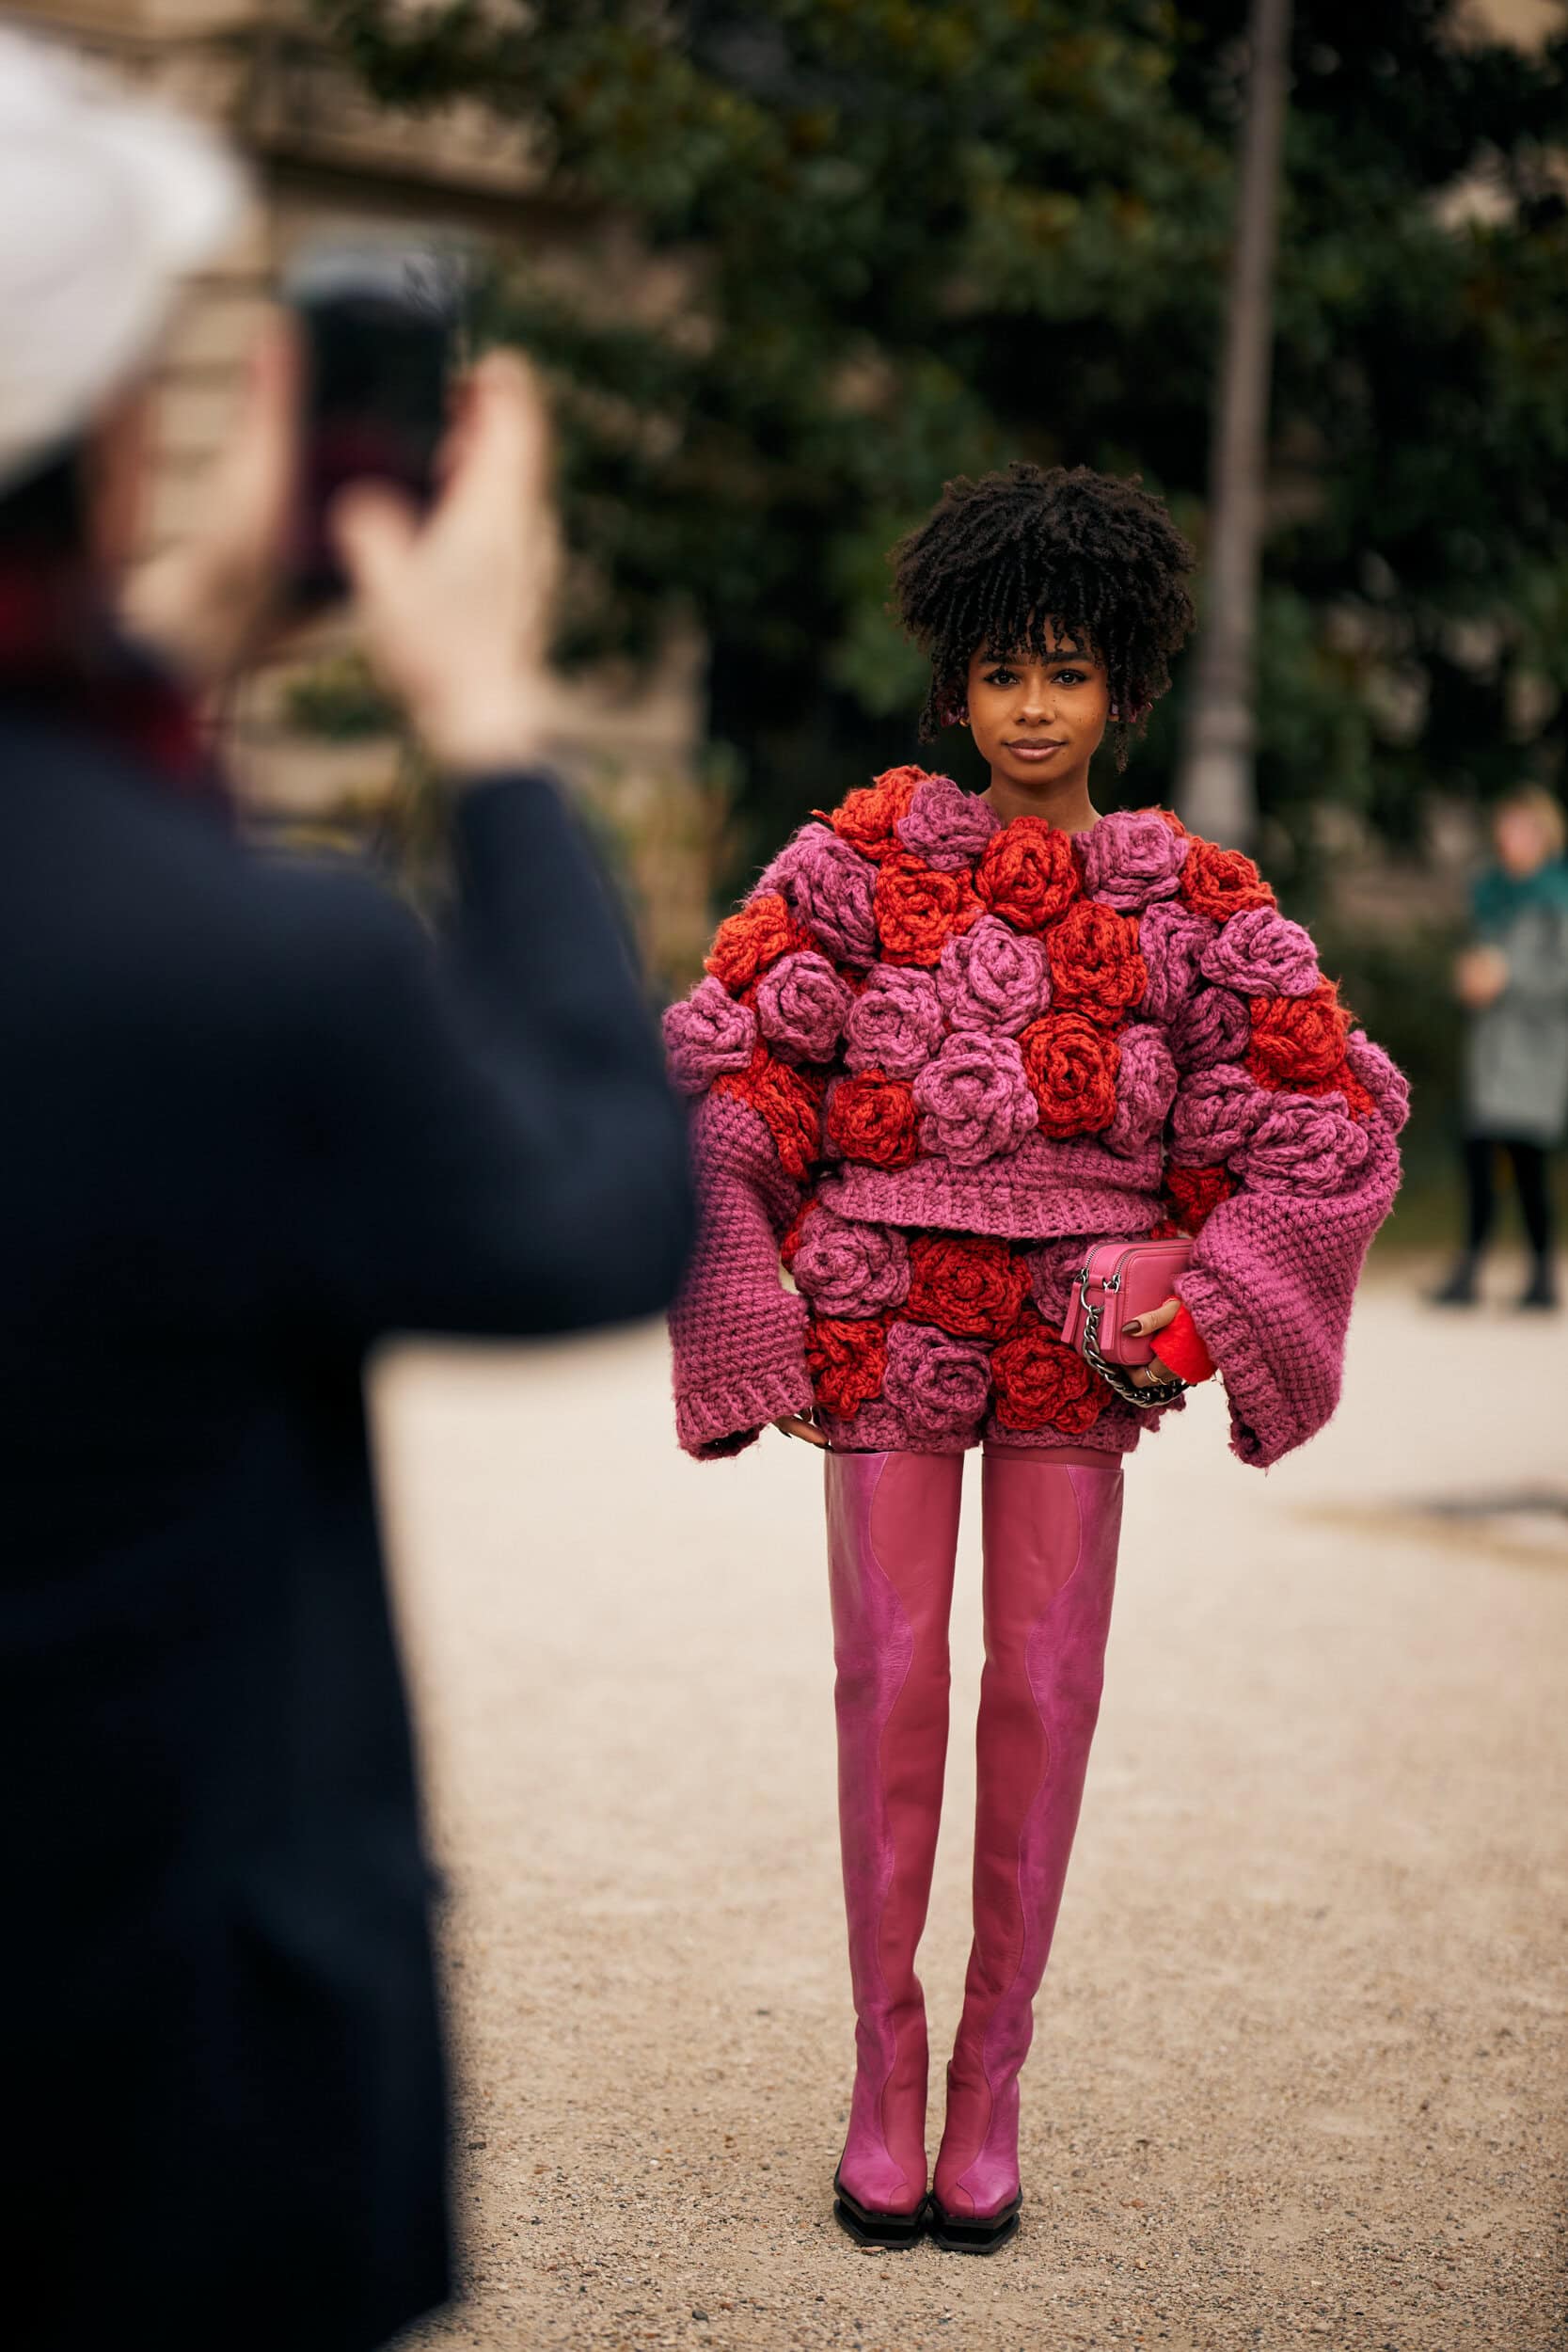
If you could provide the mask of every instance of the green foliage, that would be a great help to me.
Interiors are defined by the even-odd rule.
[[[516,254],[491,323],[536,350],[561,383],[568,519],[585,587],[567,620],[570,653],[647,649],[675,598],[693,607],[711,643],[713,729],[741,754],[752,849],[882,758],[908,756],[918,677],[885,620],[882,549],[928,506],[944,477],[1019,455],[1141,471],[1199,538],[1243,67],[1242,0],[466,0],[419,15],[397,0],[317,0],[377,91],[407,104],[474,91],[526,120],[549,192],[581,219],[584,265],[569,287]],[[1298,13],[1279,279],[1274,423],[1276,476],[1261,652],[1261,794],[1309,878],[1315,802],[1349,801],[1390,836],[1413,841],[1425,793],[1479,794],[1561,758],[1568,558],[1568,220],[1552,143],[1561,139],[1568,33],[1538,55],[1453,43],[1443,0],[1322,0]],[[1175,726],[1164,712],[1121,787],[1132,802],[1167,796]],[[612,259],[627,229],[667,272],[663,295]],[[1479,175],[1497,199],[1479,211],[1451,199]],[[1512,688],[1521,667],[1545,681],[1531,699]]]

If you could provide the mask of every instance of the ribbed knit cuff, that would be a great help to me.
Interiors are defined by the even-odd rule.
[[[700,1460],[726,1458],[747,1449],[768,1424],[784,1416],[809,1414],[815,1402],[809,1377],[802,1366],[736,1375],[728,1379],[710,1382],[699,1391],[676,1395],[677,1438],[682,1449]]]
[[[1304,1432],[1263,1353],[1255,1311],[1241,1305],[1211,1271],[1192,1267],[1176,1280],[1174,1290],[1192,1314],[1205,1346],[1224,1380],[1230,1410],[1232,1452],[1250,1465],[1265,1469],[1300,1442]]]
[[[1180,1378],[1191,1385],[1196,1385],[1213,1376],[1215,1365],[1188,1309],[1184,1305],[1172,1323],[1154,1336],[1152,1343],[1159,1359]]]

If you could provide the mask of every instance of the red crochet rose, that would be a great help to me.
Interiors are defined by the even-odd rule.
[[[990,839],[975,868],[974,886],[986,907],[1020,930],[1037,931],[1064,913],[1082,886],[1069,834],[1039,818],[1022,815]]]
[[[811,935],[796,922],[781,894],[764,892],[720,924],[704,967],[733,994],[741,995],[762,973],[784,954],[816,946]]]
[[[806,1361],[817,1406],[840,1420],[851,1419],[863,1404],[880,1395],[887,1367],[887,1321],[880,1317],[864,1319],[817,1319],[809,1325],[805,1343]]]
[[[1045,942],[1052,978],[1052,1002],[1059,1009],[1076,1011],[1100,1024],[1115,1025],[1144,993],[1148,983],[1148,966],[1139,947],[1139,928],[1136,919],[1102,904],[1082,899],[1047,931]]]
[[[733,1095],[757,1111],[770,1129],[783,1168],[800,1182],[821,1153],[821,1105],[823,1084],[820,1074],[809,1074],[773,1058],[764,1047],[759,1047],[747,1073],[717,1081],[713,1090]]]
[[[831,1142],[845,1158],[862,1161],[885,1169],[904,1168],[917,1157],[917,1113],[912,1089],[904,1081],[890,1079],[879,1068],[835,1080],[828,1098],[827,1130]]]
[[[1243,853],[1197,840],[1183,865],[1179,895],[1195,912],[1223,923],[1232,914],[1250,909],[1274,906],[1276,898],[1271,886],[1263,882],[1254,862]]]
[[[1321,1078],[1307,1082],[1291,1079],[1287,1087],[1275,1089],[1316,1098],[1335,1092],[1342,1095],[1353,1118],[1360,1121],[1371,1116],[1377,1107],[1375,1099],[1354,1073],[1348,1059],[1342,1058],[1336,1068]],[[1262,1082],[1266,1087],[1276,1083],[1266,1078]]]
[[[1251,1046],[1246,1058],[1247,1070],[1261,1086],[1276,1089],[1285,1086],[1303,1089],[1327,1077],[1342,1061],[1351,1016],[1338,1001],[1337,986],[1325,978],[1304,996],[1263,996],[1250,999]]]
[[[1151,811],[1155,815],[1180,838],[1192,838],[1190,831],[1175,812],[1160,808]]]
[[[936,1234],[912,1239],[910,1244],[911,1284],[903,1311],[908,1320],[932,1324],[957,1337],[1000,1340],[1015,1325],[1028,1292],[1028,1262],[1012,1252],[1005,1241],[969,1236]]]
[[[896,965],[936,966],[947,939],[967,930],[980,916],[983,911],[967,870],[937,870],[909,852],[900,850],[883,860],[875,893],[876,918],[885,961]]]
[[[1024,1030],[1019,1041],[1027,1075],[1038,1107],[1041,1131],[1056,1138],[1101,1131],[1109,1125],[1117,1110],[1116,1082],[1121,1053],[1114,1035],[1078,1012],[1051,1012]]]
[[[1109,1401],[1110,1391],[1073,1348],[1059,1341],[1032,1306],[1025,1309],[1014,1332],[991,1353],[995,1419],[1005,1426],[1023,1433],[1053,1429],[1069,1438],[1082,1435],[1094,1423]]]
[[[881,772],[870,787],[851,791],[836,811],[813,813],[826,818],[837,834],[863,854],[879,862],[901,850],[894,828],[908,812],[918,786],[926,780],[926,772],[916,766],[902,766]]]
[[[1197,1234],[1212,1210],[1235,1191],[1235,1182],[1224,1167],[1181,1168],[1173,1165],[1165,1169],[1164,1191],[1179,1226],[1187,1233]]]

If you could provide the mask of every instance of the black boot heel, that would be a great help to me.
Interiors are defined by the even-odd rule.
[[[981,2219],[950,2217],[933,2196],[927,2202],[927,2231],[934,2243],[943,2250],[984,2256],[995,2253],[1017,2234],[1020,2227],[1021,2196],[995,2216]]]
[[[889,2213],[864,2207],[845,2190],[836,2173],[834,2177],[835,2201],[833,2211],[839,2224],[854,2241],[863,2246],[895,2249],[912,2248],[926,2233],[926,2207],[924,2201],[909,2214]]]

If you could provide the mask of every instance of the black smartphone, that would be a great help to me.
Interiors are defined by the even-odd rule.
[[[446,429],[450,384],[460,357],[465,273],[459,257],[408,246],[333,245],[313,247],[289,271],[282,291],[298,322],[302,347],[301,449],[289,562],[291,601],[297,607],[319,607],[342,597],[349,588],[334,551],[325,522],[333,500],[348,483],[368,479],[393,484],[423,509],[435,497],[435,457]]]

